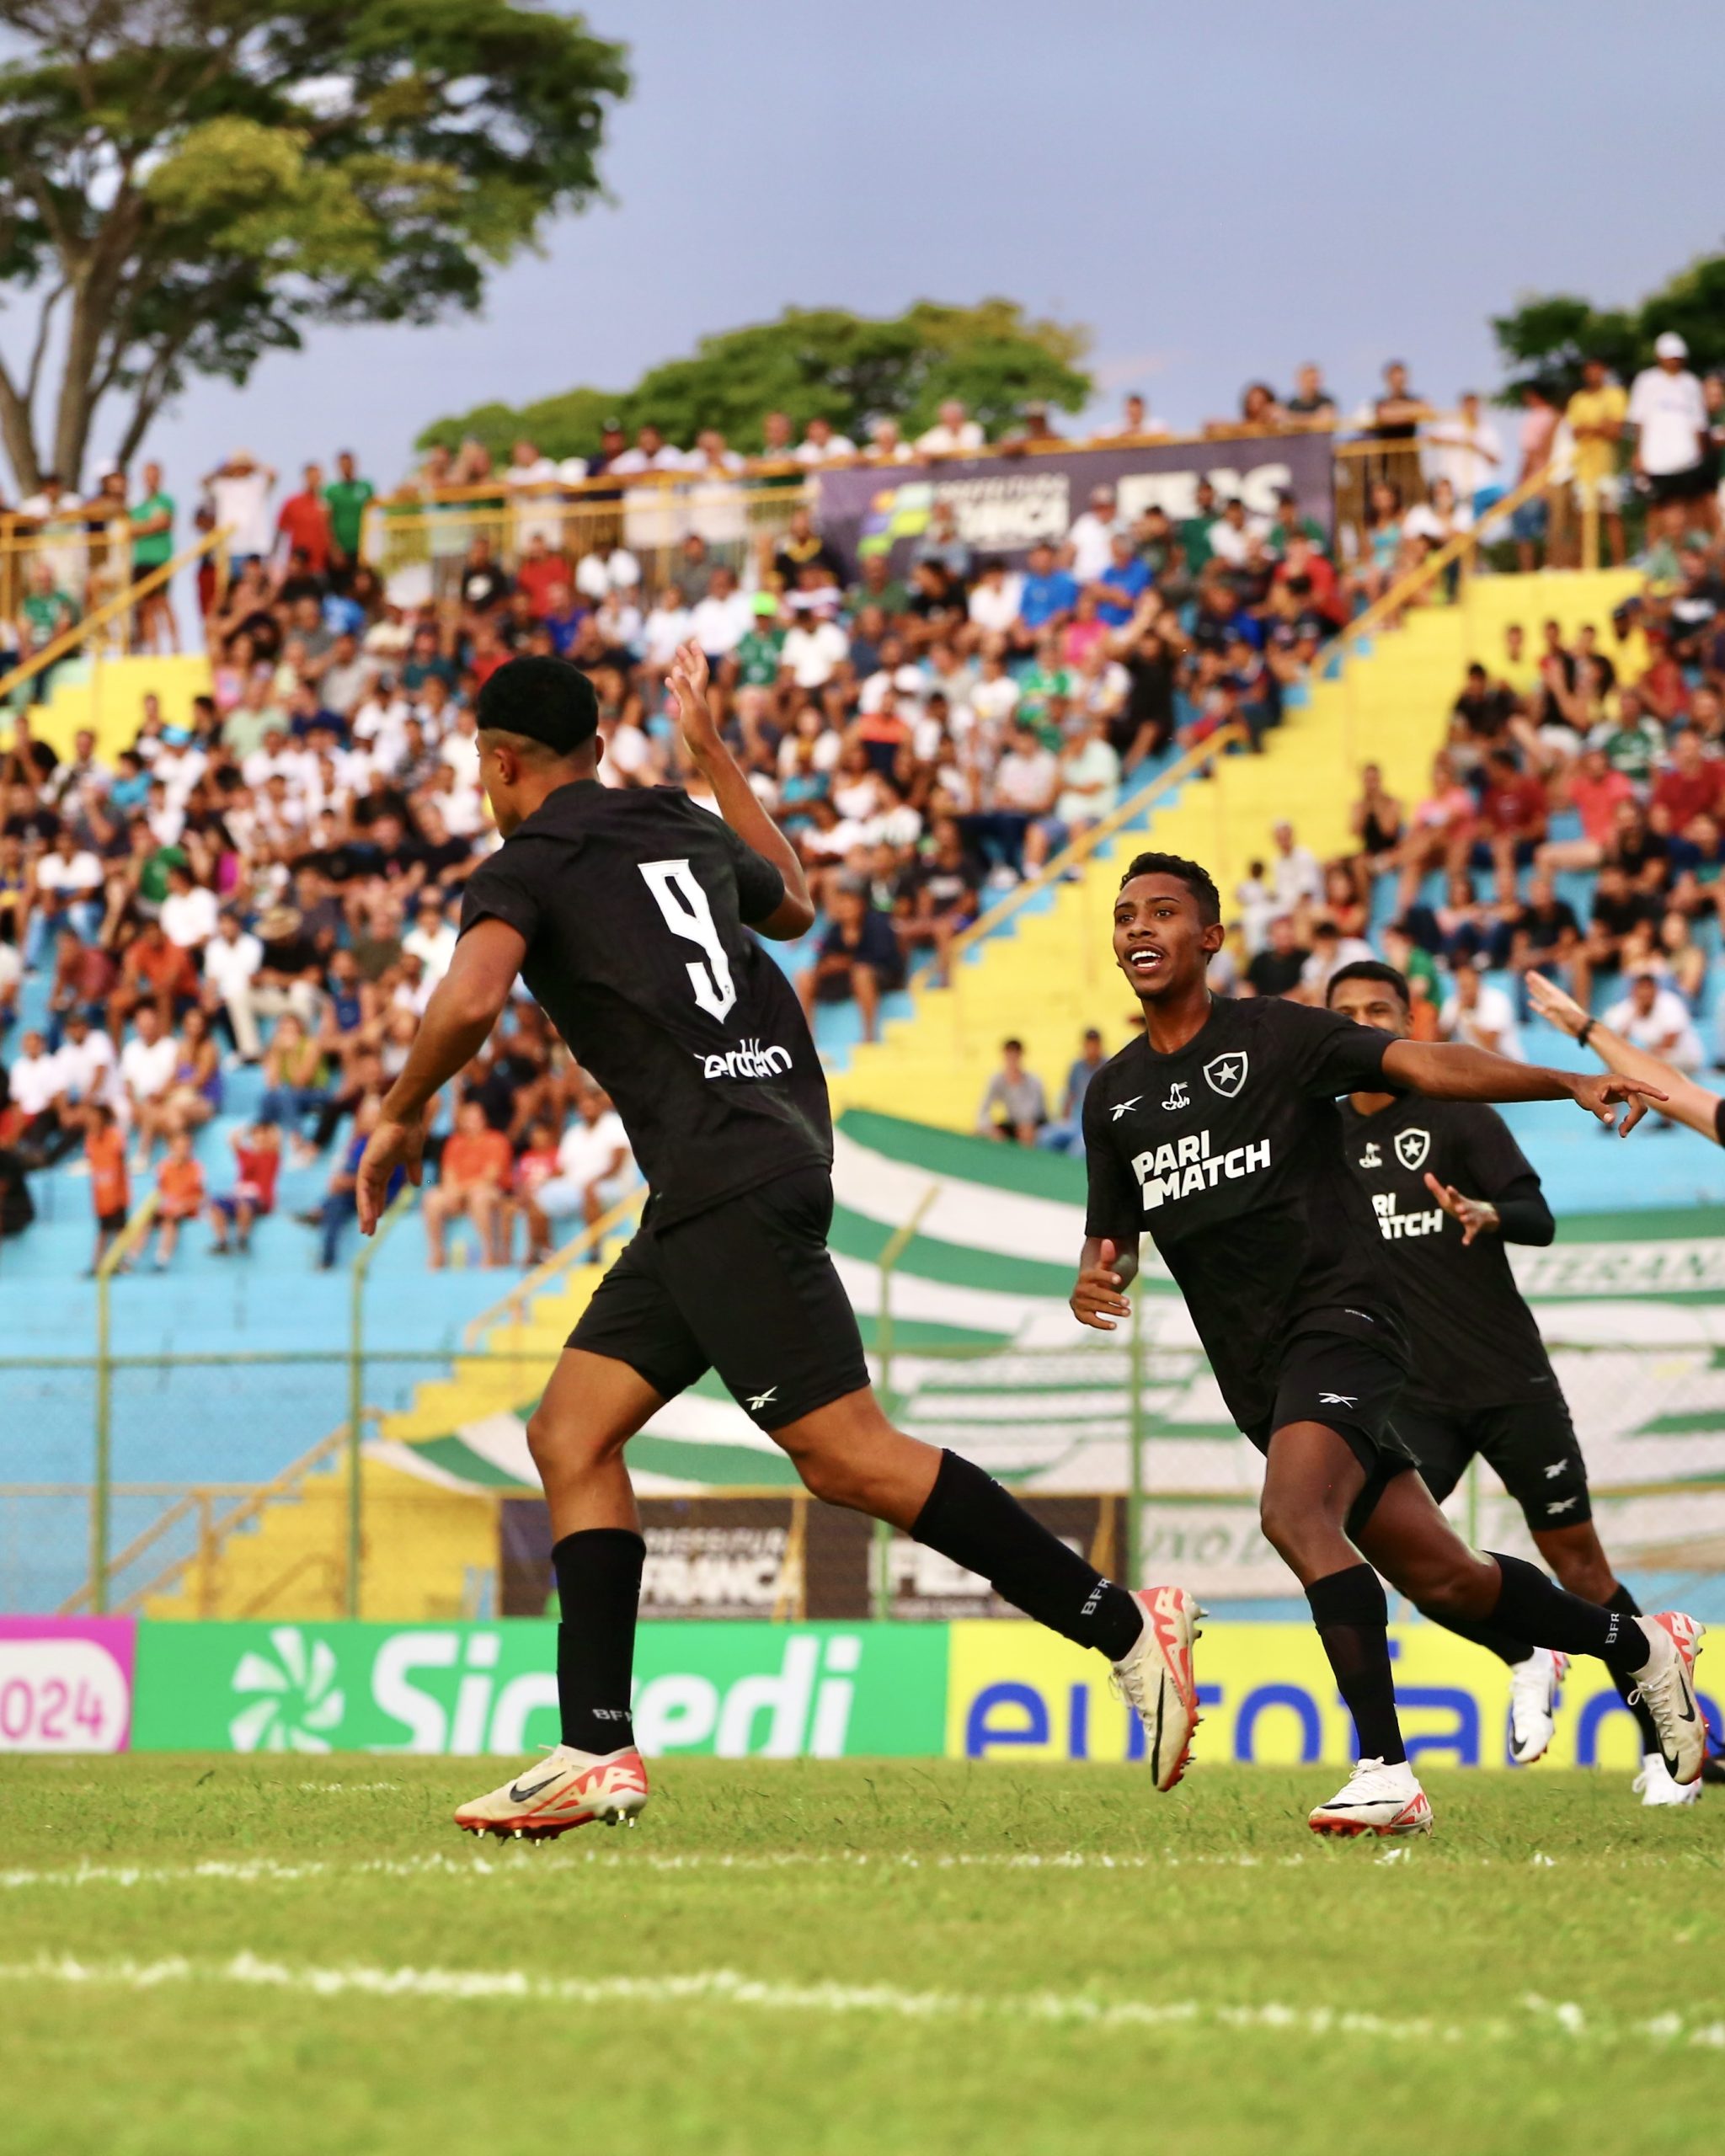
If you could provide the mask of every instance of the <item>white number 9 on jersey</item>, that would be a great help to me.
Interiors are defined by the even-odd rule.
[[[638,863],[639,870],[672,933],[698,946],[706,955],[706,963],[689,961],[686,969],[697,1005],[716,1020],[723,1022],[737,1001],[728,957],[718,935],[708,899],[686,858]]]

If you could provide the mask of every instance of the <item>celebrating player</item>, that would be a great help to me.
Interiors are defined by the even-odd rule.
[[[1623,1077],[1582,1078],[1509,1062],[1471,1047],[1424,1045],[1282,1000],[1211,1001],[1205,969],[1223,939],[1219,894],[1203,867],[1169,854],[1142,853],[1130,865],[1114,904],[1114,952],[1145,1010],[1145,1030],[1097,1074],[1083,1104],[1090,1185],[1085,1245],[1071,1305],[1081,1323],[1111,1331],[1124,1315],[1145,1225],[1182,1289],[1231,1415],[1267,1459],[1261,1513],[1263,1532],[1299,1578],[1359,1739],[1359,1763],[1340,1793],[1310,1816],[1318,1833],[1404,1834],[1430,1831],[1431,1808],[1406,1758],[1395,1704],[1382,1575],[1423,1611],[1496,1629],[1565,1654],[1591,1653],[1633,1681],[1650,1711],[1673,1779],[1686,1785],[1700,1774],[1704,1739],[1691,1675],[1702,1626],[1673,1613],[1645,1619],[1570,1596],[1524,1560],[1473,1553],[1451,1530],[1389,1422],[1407,1372],[1407,1349],[1373,1212],[1346,1162],[1338,1094],[1406,1090],[1459,1101],[1568,1098],[1626,1133],[1658,1091]]]
[[[718,816],[674,788],[610,789],[598,782],[597,699],[585,675],[553,658],[518,658],[489,677],[478,700],[482,776],[504,842],[467,882],[459,943],[360,1164],[357,1196],[362,1229],[373,1230],[396,1166],[419,1180],[428,1104],[479,1049],[521,974],[574,1055],[611,1097],[650,1188],[640,1230],[593,1294],[527,1428],[549,1505],[561,1616],[557,1657],[562,1740],[548,1758],[456,1813],[474,1832],[552,1836],[591,1819],[633,1817],[648,1797],[631,1719],[632,1654],[645,1550],[623,1449],[655,1412],[712,1367],[820,1498],[885,1519],[991,1583],[1007,1601],[1076,1643],[1103,1652],[1144,1724],[1158,1787],[1180,1778],[1198,1710],[1190,1660],[1197,1606],[1178,1588],[1135,1594],[1104,1579],[971,1462],[915,1441],[889,1424],[871,1389],[858,1327],[825,1245],[832,1210],[832,1132],[825,1080],[793,986],[744,925],[772,939],[801,937],[814,917],[797,854],[766,813],[723,741],[706,701],[707,662],[692,641],[670,670],[686,751],[713,789]]]
[[[1535,971],[1525,976],[1533,1006],[1552,1024],[1596,1053],[1611,1070],[1661,1090],[1662,1113],[1673,1121],[1685,1124],[1717,1143],[1725,1146],[1725,1098],[1699,1085],[1648,1051],[1638,1048],[1596,1019],[1556,984]]]
[[[1342,1107],[1348,1161],[1371,1203],[1410,1340],[1411,1374],[1394,1411],[1394,1427],[1439,1503],[1450,1494],[1475,1454],[1486,1460],[1520,1506],[1536,1547],[1561,1583],[1583,1599],[1638,1617],[1638,1604],[1616,1577],[1593,1524],[1586,1471],[1565,1398],[1504,1251],[1506,1243],[1550,1244],[1556,1227],[1535,1173],[1496,1111],[1479,1102],[1359,1091]],[[1519,1764],[1536,1760],[1548,1747],[1564,1658],[1492,1629],[1450,1619],[1449,1626],[1498,1655],[1511,1668],[1510,1752]],[[1411,1027],[1407,981],[1387,963],[1360,960],[1333,974],[1326,997],[1331,1010],[1398,1039]],[[1679,1785],[1667,1769],[1651,1717],[1626,1675],[1615,1678],[1640,1728],[1643,1769],[1636,1783],[1647,1806],[1688,1805],[1701,1795],[1701,1781]]]

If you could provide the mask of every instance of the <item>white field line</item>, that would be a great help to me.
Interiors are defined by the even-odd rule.
[[[709,1871],[758,1873],[802,1869],[895,1869],[1015,1870],[1157,1870],[1188,1866],[1244,1868],[1298,1866],[1308,1860],[1302,1853],[1264,1859],[1248,1853],[1124,1854],[1081,1852],[930,1854],[851,1852],[786,1852],[758,1854],[619,1852],[606,1849],[552,1853],[540,1845],[527,1844],[504,1856],[428,1854],[399,1859],[317,1860],[293,1862],[268,1858],[208,1859],[184,1865],[82,1864],[68,1866],[0,1870],[0,1891],[111,1886],[126,1888],[210,1881],[238,1884],[286,1883],[332,1876],[523,1878],[542,1882],[547,1875],[599,1868],[662,1872]]]
[[[890,1985],[803,1984],[754,1978],[725,1968],[659,1977],[551,1977],[512,1970],[311,1966],[280,1963],[244,1951],[226,1961],[197,1961],[174,1956],[145,1963],[123,1958],[93,1962],[56,1955],[0,1967],[0,1982],[142,1991],[182,1984],[270,1990],[328,1999],[358,1994],[388,1999],[600,2006],[709,2006],[803,2015],[873,2015],[904,2020],[1004,2020],[1027,2024],[1078,2025],[1104,2031],[1177,2028],[1273,2031],[1305,2037],[1362,2036],[1375,2042],[1473,2043],[1510,2041],[1533,2031],[1596,2045],[1616,2038],[1725,2050],[1725,2020],[1690,2021],[1674,2012],[1621,2028],[1591,2022],[1579,2005],[1527,1998],[1519,2015],[1456,2023],[1425,2016],[1401,2018],[1348,2009],[1183,2000],[1159,2003],[1054,1993],[990,1994],[906,1990]]]

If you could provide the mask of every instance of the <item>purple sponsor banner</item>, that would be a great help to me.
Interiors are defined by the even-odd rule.
[[[1295,488],[1301,513],[1330,531],[1332,521],[1332,444],[1327,433],[1102,447],[820,472],[817,515],[820,531],[852,566],[868,554],[885,552],[901,571],[937,503],[951,504],[960,536],[981,556],[995,555],[1021,566],[1031,546],[1044,538],[1058,545],[1099,483],[1115,488],[1119,513],[1130,522],[1151,506],[1162,506],[1176,522],[1193,512],[1198,483],[1209,477],[1222,499],[1237,494],[1252,515],[1274,515],[1279,488]]]
[[[0,1617],[0,1753],[108,1753],[126,1750],[130,1742],[136,1624],[131,1617],[76,1619]]]

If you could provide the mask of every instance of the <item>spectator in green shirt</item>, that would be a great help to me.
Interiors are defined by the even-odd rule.
[[[141,580],[173,560],[176,502],[164,489],[160,466],[152,461],[143,465],[142,474],[142,496],[129,510],[133,581]],[[180,644],[168,584],[165,582],[137,600],[135,634],[139,652],[179,652]]]
[[[889,557],[884,554],[866,556],[862,564],[859,579],[846,593],[845,605],[846,614],[854,616],[860,609],[871,605],[879,607],[889,622],[910,611],[911,593],[903,580],[891,575]]]
[[[1194,515],[1182,520],[1178,527],[1178,537],[1187,574],[1194,579],[1199,575],[1213,557],[1210,532],[1220,519],[1215,489],[1207,478],[1202,478],[1197,484]]]
[[[75,600],[56,583],[52,562],[40,557],[30,565],[19,612],[25,635],[20,657],[27,659],[77,623],[81,611]],[[50,685],[57,666],[49,665],[32,678],[26,688],[34,701],[46,702],[51,691]]]
[[[1647,713],[1637,690],[1626,686],[1620,690],[1616,718],[1596,725],[1587,737],[1586,747],[1603,750],[1610,766],[1640,786],[1650,784],[1655,769],[1666,750],[1664,729]]]
[[[772,594],[761,591],[752,599],[752,622],[733,651],[738,686],[769,689],[776,686],[779,677],[785,632],[778,624],[778,602]]]
[[[376,492],[371,482],[357,474],[356,461],[352,451],[344,451],[337,455],[337,476],[323,488],[333,539],[344,564],[352,565],[361,558],[365,513]]]

